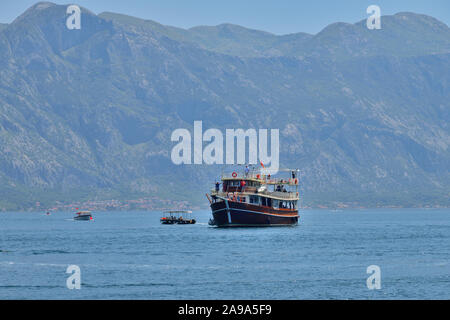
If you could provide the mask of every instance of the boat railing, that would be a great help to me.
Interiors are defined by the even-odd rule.
[[[291,191],[283,192],[276,192],[278,191],[272,192],[264,191],[260,193],[263,194],[265,194],[275,198],[288,199],[298,198],[298,192],[289,192]]]
[[[298,192],[288,191],[284,192],[274,191],[276,192],[264,190],[265,191],[257,191],[259,192],[253,191],[249,192],[245,190],[243,191],[230,192],[218,191],[214,190],[216,189],[211,189],[210,195],[217,196],[227,198],[232,194],[233,195],[237,194],[236,195],[240,194],[245,195],[245,194],[266,196],[276,198],[288,200],[294,200],[298,198],[299,197],[299,193]]]
[[[223,177],[222,175],[222,180],[255,180],[261,183],[261,184],[278,185],[290,185],[294,186],[299,184],[299,179],[297,178],[270,178],[263,176],[247,175],[238,175],[232,176],[234,175],[227,176],[229,175],[224,175]]]

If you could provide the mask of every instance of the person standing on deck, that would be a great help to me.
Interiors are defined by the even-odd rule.
[[[243,179],[240,184],[241,184],[241,192],[244,192],[245,187],[246,183]]]

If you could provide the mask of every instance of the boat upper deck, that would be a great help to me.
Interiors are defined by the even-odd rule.
[[[264,197],[280,200],[298,200],[299,198],[298,188],[299,184],[298,174],[298,170],[284,169],[283,172],[289,172],[289,177],[273,177],[269,174],[263,174],[262,172],[255,170],[248,169],[240,173],[235,171],[231,173],[223,173],[221,178],[222,184],[222,188],[219,188],[217,184],[215,189],[211,190],[211,195],[225,198],[228,197],[229,193],[238,193],[243,196],[248,195],[258,195]]]
[[[224,181],[242,181],[242,180],[261,184],[272,185],[289,185],[293,186],[298,185],[299,181],[298,176],[298,170],[286,169],[282,169],[279,171],[290,172],[290,178],[283,177],[277,178],[278,177],[273,177],[269,174],[264,174],[258,170],[252,169],[247,170],[249,171],[239,172],[235,171],[231,173],[222,173],[221,180]]]
[[[254,192],[242,191],[236,191],[237,194],[241,196],[256,195],[258,195],[262,197],[268,198],[285,201],[292,201],[299,200],[299,196],[298,192],[272,192],[268,191],[258,192],[252,191]],[[211,196],[216,196],[222,198],[229,198],[230,192],[218,191],[217,192],[214,188],[212,191],[211,189]],[[236,192],[231,192],[234,193]]]

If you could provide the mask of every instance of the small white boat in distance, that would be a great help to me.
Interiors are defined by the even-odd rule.
[[[74,220],[93,220],[93,218],[90,211],[78,211],[80,212],[76,212],[76,214],[74,218]]]

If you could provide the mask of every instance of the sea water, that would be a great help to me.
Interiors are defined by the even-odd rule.
[[[199,223],[192,225],[160,225],[160,212],[93,212],[94,221],[74,221],[70,213],[56,212],[51,214],[14,212],[0,213],[0,299],[288,299],[450,299],[450,211],[446,209],[378,209],[374,210],[301,210],[299,226],[293,227],[222,229],[208,226],[209,211],[200,211],[192,213]],[[65,272],[70,265],[79,266],[81,285],[80,290],[67,288],[67,279],[73,275]],[[366,268],[374,265],[379,267],[380,289],[369,289],[367,280],[372,274]]]

